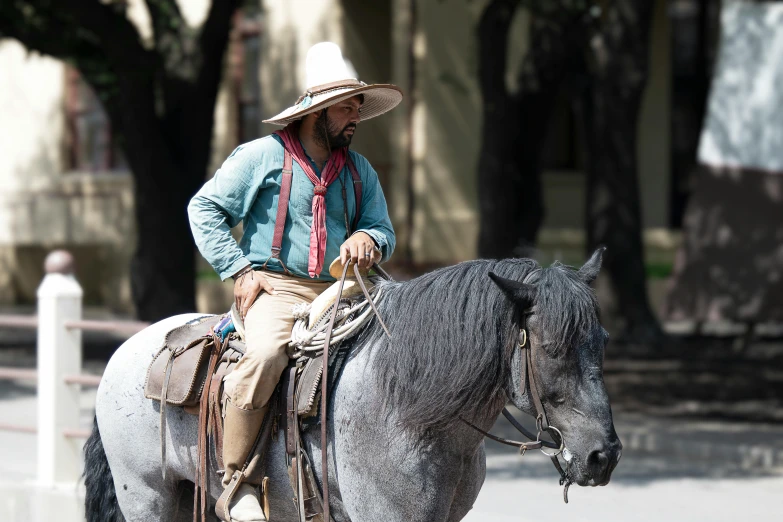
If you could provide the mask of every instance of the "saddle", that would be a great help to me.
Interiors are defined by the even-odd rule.
[[[166,423],[165,409],[169,406],[182,407],[187,413],[199,416],[199,434],[198,443],[199,465],[196,480],[196,501],[200,501],[202,519],[206,520],[208,456],[209,438],[213,441],[218,468],[223,469],[222,455],[223,381],[245,354],[244,324],[233,306],[231,311],[220,316],[204,316],[173,329],[166,334],[163,347],[156,353],[148,369],[145,384],[145,397],[160,402],[161,457],[165,477],[166,461],[165,429]],[[261,475],[269,438],[280,430],[285,431],[290,480],[303,520],[323,520],[323,501],[306,453],[301,449],[300,424],[318,422],[318,400],[323,368],[323,349],[310,351],[305,347],[299,346],[270,402],[270,408],[253,451],[248,459],[247,475],[254,477],[261,486],[263,508],[268,515],[268,507],[263,490],[267,479]],[[357,316],[357,300],[369,294],[364,282],[346,280],[342,293],[337,290],[337,283],[304,309],[293,312],[297,319],[292,344],[312,342],[315,336],[301,334],[326,323],[335,306],[349,318]],[[350,348],[343,343],[329,346],[328,387],[334,385]],[[199,511],[194,505],[194,515]]]
[[[166,334],[163,347],[157,352],[147,371],[145,383],[145,397],[169,405],[182,407],[188,414],[199,415],[198,409],[209,375],[216,384],[232,371],[245,352],[244,323],[233,305],[231,311],[223,315],[201,317],[173,329]],[[307,357],[297,357],[297,385],[293,392],[298,399],[297,406],[299,416],[306,418],[316,415],[316,397],[320,382],[321,356]],[[336,283],[318,297],[308,308],[306,314],[308,329],[327,319],[337,297]],[[340,302],[351,304],[355,298],[363,294],[356,280],[346,280]],[[216,350],[220,352],[213,371],[209,372],[209,356]],[[330,361],[330,368],[339,362],[335,359]],[[212,392],[217,394],[216,387]]]

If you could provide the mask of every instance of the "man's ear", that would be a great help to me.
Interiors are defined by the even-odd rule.
[[[320,110],[310,113],[304,116],[302,120],[307,119],[312,117],[313,121],[314,121],[321,117],[321,116],[325,109],[320,109]]]

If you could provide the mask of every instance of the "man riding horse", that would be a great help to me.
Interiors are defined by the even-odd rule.
[[[192,231],[199,250],[223,280],[233,277],[235,306],[245,323],[246,354],[224,381],[225,408],[223,458],[225,470],[222,483],[226,488],[237,474],[243,474],[243,465],[252,451],[270,399],[289,358],[288,345],[294,320],[291,310],[294,305],[312,301],[335,281],[325,261],[339,257],[341,263],[356,262],[362,270],[388,259],[395,248],[395,236],[378,176],[366,158],[348,148],[359,122],[387,112],[400,103],[403,93],[394,85],[368,85],[357,80],[336,44],[325,42],[311,47],[306,58],[306,91],[294,105],[265,122],[285,126],[281,131],[237,147],[214,175],[191,200],[188,210]],[[257,484],[243,482],[229,507],[230,522],[265,521],[256,493]],[[244,234],[237,245],[229,229],[242,222]],[[279,220],[279,207],[287,203],[287,219]]]

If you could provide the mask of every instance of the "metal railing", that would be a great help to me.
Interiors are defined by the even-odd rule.
[[[80,386],[98,387],[101,377],[82,373],[82,343],[81,334],[82,330],[109,332],[131,335],[147,327],[148,323],[133,321],[108,321],[86,320],[82,319],[82,305],[83,291],[73,274],[73,259],[70,253],[61,250],[50,253],[45,262],[45,276],[37,291],[37,315],[0,315],[0,328],[14,328],[33,329],[37,331],[37,370],[0,366],[0,380],[14,380],[35,381],[37,385],[37,427],[0,422],[0,430],[37,434],[37,450],[38,454],[37,483],[43,486],[77,482],[81,472],[80,446],[72,440],[87,438],[91,432],[79,428],[80,408]]]

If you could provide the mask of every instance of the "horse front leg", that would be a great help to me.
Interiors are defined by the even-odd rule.
[[[486,475],[486,461],[484,445],[482,444],[479,450],[471,457],[467,459],[463,468],[462,478],[457,487],[448,518],[448,522],[457,522],[462,520],[473,507],[474,502],[478,496]]]
[[[415,448],[405,437],[363,432],[360,436],[356,431],[348,429],[335,439],[337,474],[343,509],[353,522],[367,522],[381,520],[392,522],[446,522],[451,519],[454,501],[460,491],[464,471],[463,460],[442,447]]]

